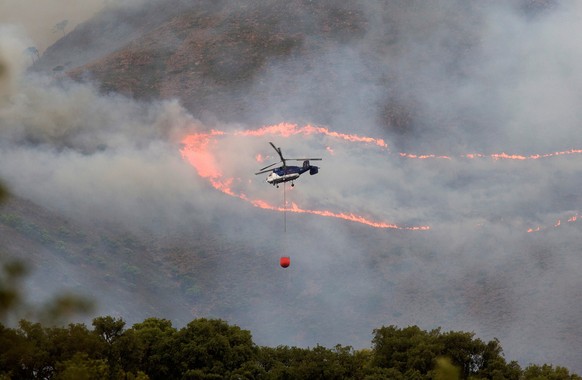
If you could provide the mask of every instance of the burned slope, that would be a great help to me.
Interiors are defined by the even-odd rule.
[[[35,71],[58,73],[88,64],[94,61],[98,61],[117,50],[122,49],[130,42],[149,32],[181,12],[185,6],[182,1],[176,0],[168,1],[154,1],[145,7],[138,4],[132,5],[109,6],[87,21],[79,25],[73,30],[47,49],[33,67]],[[199,4],[212,9],[213,5],[220,6],[220,2],[200,1]]]
[[[396,144],[409,144],[417,136],[444,139],[451,125],[472,123],[477,134],[492,120],[486,115],[476,116],[473,108],[452,114],[445,109],[431,109],[423,97],[444,97],[449,86],[462,81],[479,66],[480,29],[485,27],[480,5],[457,1],[450,1],[431,7],[408,1],[339,3],[334,1],[311,2],[307,0],[255,2],[249,1],[190,2],[175,0],[149,2],[140,7],[109,9],[76,28],[48,50],[34,67],[38,70],[64,72],[76,79],[93,81],[105,92],[118,92],[140,99],[177,98],[196,118],[211,119],[217,116],[225,122],[273,123],[284,119],[329,124],[344,129],[356,122],[379,125],[392,135]],[[514,0],[511,4],[525,17],[539,17],[555,8],[552,1]],[[426,83],[425,77],[439,77],[444,74],[449,79],[441,84]]]
[[[195,116],[210,112],[232,120],[255,114],[258,101],[248,97],[255,80],[275,63],[282,61],[297,62],[282,80],[284,84],[292,84],[292,77],[307,72],[316,65],[317,53],[360,38],[365,30],[365,14],[356,6],[339,5],[334,2],[283,1],[259,2],[213,2],[211,6],[202,1],[191,4],[176,1],[155,3],[138,9],[109,10],[76,28],[47,51],[35,66],[36,70],[47,72],[66,72],[78,80],[95,80],[104,92],[113,91],[128,94],[140,99],[165,98],[178,97]]]
[[[160,260],[151,242],[142,237],[129,234],[111,226],[80,223],[60,216],[49,210],[24,199],[12,196],[0,208],[0,235],[2,239],[2,257],[23,261],[30,273],[25,292],[26,299],[33,304],[42,304],[52,297],[70,293],[86,297],[92,302],[96,313],[119,315],[130,321],[139,320],[145,314],[162,316],[171,305],[173,317],[182,322],[189,322],[190,308],[180,301],[179,284],[169,269],[159,264]],[[169,296],[177,293],[177,297],[168,303]]]

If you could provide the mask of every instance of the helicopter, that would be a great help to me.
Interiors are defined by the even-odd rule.
[[[322,160],[322,158],[284,158],[281,149],[276,147],[272,142],[268,142],[278,154],[281,160],[277,162],[260,169],[255,175],[271,172],[266,178],[266,182],[278,188],[280,183],[283,183],[291,181],[292,188],[294,185],[293,181],[300,177],[300,175],[308,171],[309,171],[310,175],[314,175],[318,173],[319,168],[310,164],[310,160]],[[303,161],[303,166],[289,166],[285,163],[288,161]],[[283,165],[272,169],[271,167],[280,163],[281,161]]]

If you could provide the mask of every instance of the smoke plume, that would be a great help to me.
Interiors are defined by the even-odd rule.
[[[359,38],[335,41],[305,59],[300,54],[270,61],[244,92],[244,103],[260,124],[223,122],[218,114],[201,121],[175,99],[139,101],[121,95],[100,93],[93,85],[26,72],[28,40],[18,28],[0,28],[0,176],[16,194],[76,220],[120,226],[130,232],[158,237],[157,244],[172,249],[183,244],[195,251],[202,240],[220,248],[212,266],[192,252],[192,270],[208,264],[204,297],[209,304],[223,302],[230,306],[217,315],[252,331],[258,344],[279,345],[351,344],[359,348],[368,346],[373,328],[391,324],[473,331],[482,339],[500,338],[508,360],[519,360],[521,364],[549,362],[581,372],[578,344],[582,338],[580,278],[580,203],[582,144],[579,127],[582,86],[581,5],[576,1],[545,2],[545,8],[526,1],[474,3],[452,0],[427,1],[361,1],[350,5],[366,20]],[[252,173],[278,159],[268,142],[281,146],[287,157],[322,156],[318,176],[303,175],[284,196],[302,209],[350,214],[401,226],[430,226],[430,230],[387,229],[310,214],[262,210],[246,200],[261,200],[281,207],[284,190],[273,188]],[[210,137],[202,151],[218,171],[207,177],[180,155],[186,135],[208,134],[213,130],[224,132]],[[245,135],[241,132],[283,122],[323,126],[336,133]],[[340,133],[386,140],[386,146],[337,138]],[[291,255],[291,267],[283,272],[276,267],[279,255]],[[208,178],[230,185],[231,193],[217,189]],[[318,36],[306,36],[305,46],[319,46]],[[194,309],[191,316],[208,316]]]

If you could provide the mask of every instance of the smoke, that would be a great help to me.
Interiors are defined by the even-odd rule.
[[[568,0],[540,11],[516,2],[465,3],[461,1],[443,0],[429,3],[416,1],[364,2],[353,5],[366,22],[357,38],[331,41],[324,49],[308,50],[321,43],[318,36],[306,36],[307,57],[293,55],[270,62],[245,92],[245,105],[262,125],[287,121],[323,124],[333,131],[385,139],[388,147],[344,140],[325,134],[244,136],[236,133],[261,126],[223,123],[217,115],[214,122],[201,123],[175,100],[141,102],[120,95],[99,93],[94,86],[26,72],[27,58],[22,52],[31,44],[14,29],[0,29],[0,176],[19,195],[83,223],[101,223],[157,238],[156,244],[190,258],[179,270],[208,274],[208,278],[193,281],[190,291],[199,297],[192,305],[194,316],[218,316],[252,330],[258,344],[349,344],[365,348],[373,328],[391,324],[473,331],[483,339],[499,338],[509,360],[563,365],[580,372],[577,344],[580,340],[579,222],[580,154],[535,159],[535,155],[582,148],[578,131],[582,49],[579,45],[581,6]],[[351,213],[404,226],[430,225],[430,232],[377,229],[320,216],[263,211],[218,191],[180,156],[181,141],[187,134],[206,133],[213,129],[225,132],[208,140],[207,155],[236,193],[282,206],[283,194],[251,174],[278,158],[267,142],[272,140],[288,157],[323,156],[318,176],[303,175],[286,194],[286,200],[306,209]],[[277,271],[277,258],[289,254],[292,267]],[[204,257],[205,243],[214,246],[220,257]],[[502,153],[527,156],[526,160],[496,159]],[[422,160],[418,155],[441,156]],[[224,309],[207,305],[228,304]],[[259,153],[266,161],[255,161]]]
[[[98,239],[103,230],[118,231],[121,236],[131,236],[146,241],[178,232],[182,235],[189,233],[211,220],[213,211],[204,205],[219,202],[181,157],[179,151],[181,135],[204,128],[175,101],[138,102],[120,95],[101,95],[93,85],[76,83],[65,78],[27,72],[28,60],[25,49],[29,44],[21,29],[3,28],[0,32],[0,64],[3,68],[1,80],[2,96],[0,100],[0,176],[12,193],[71,221],[74,230],[97,235],[97,246],[89,249],[101,250],[102,260],[118,262],[119,267],[132,265],[132,259],[126,255],[121,257],[113,248],[101,247]],[[33,301],[43,303],[55,292],[62,291],[63,287],[90,295],[96,302],[98,314],[118,315],[130,323],[142,320],[147,315],[161,315],[159,309],[168,309],[166,300],[173,299],[167,291],[173,285],[156,281],[161,271],[149,269],[158,258],[149,256],[150,249],[136,250],[143,258],[150,257],[151,262],[136,269],[146,275],[149,283],[138,282],[138,289],[123,288],[123,281],[117,278],[103,283],[108,274],[88,273],[63,259],[63,254],[52,252],[49,246],[39,252],[17,253],[20,258],[29,257],[36,270],[28,287]],[[173,305],[170,317],[185,323],[191,318],[188,307]]]
[[[0,34],[6,37],[2,39],[2,46],[0,46],[0,104],[4,103],[11,95],[15,90],[17,78],[21,75],[24,68],[23,53],[25,46],[22,40],[18,39],[17,37],[22,31],[15,27],[0,25]]]
[[[24,29],[31,40],[28,46],[35,46],[41,53],[68,32],[106,7],[137,5],[144,2],[143,0],[126,0],[113,2],[108,0],[96,0],[79,2],[72,0],[48,0],[32,5],[29,1],[5,0],[0,5],[0,24],[9,24],[18,26]],[[66,20],[62,30],[56,26]]]

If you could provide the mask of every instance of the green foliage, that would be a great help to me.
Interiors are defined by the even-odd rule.
[[[56,380],[100,380],[106,378],[109,372],[109,367],[104,359],[90,359],[88,353],[80,352],[75,354],[72,358],[63,362],[59,362],[56,367],[57,373]]]
[[[520,370],[516,363],[507,364],[502,354],[502,350],[498,340],[493,340],[487,343],[475,338],[473,333],[459,332],[451,332],[443,333],[438,329],[427,332],[415,326],[400,329],[394,326],[389,326],[374,330],[375,335],[372,342],[374,347],[374,364],[380,367],[396,369],[407,376],[426,378],[436,366],[438,372],[442,373],[442,366],[447,362],[459,369],[461,378],[488,378],[519,379]]]
[[[382,327],[375,330],[371,350],[355,350],[351,347],[338,345],[331,349],[318,345],[312,349],[283,346],[272,348],[255,346],[250,332],[216,319],[196,319],[178,331],[167,319],[149,318],[127,329],[124,319],[108,316],[93,318],[93,331],[82,324],[70,324],[66,327],[54,327],[75,312],[88,311],[89,303],[74,296],[61,295],[35,314],[53,327],[45,327],[41,323],[21,320],[17,328],[8,328],[4,324],[9,314],[17,314],[24,300],[19,292],[21,279],[26,275],[26,267],[19,261],[3,263],[0,267],[0,379],[47,379],[66,380],[123,379],[127,380],[168,379],[391,379],[399,380],[414,379],[454,380],[459,379],[582,380],[582,378],[561,367],[531,365],[522,371],[517,362],[506,363],[498,339],[485,343],[471,333],[457,332],[425,331],[416,326],[401,329],[394,326]],[[49,241],[66,252],[65,244],[51,238],[48,233],[14,215],[0,215],[2,223]],[[127,265],[123,268],[127,276],[137,276],[140,269]],[[104,239],[103,244],[114,251],[119,249],[118,242]],[[58,237],[71,238],[71,231],[63,227],[58,230]],[[196,289],[196,281],[188,277],[182,287]],[[0,202],[5,193],[0,183]]]
[[[372,342],[375,350],[375,364],[380,367],[389,368],[393,368],[403,373],[411,369],[419,371],[421,373],[426,374],[434,365],[433,360],[440,355],[444,349],[442,342],[439,342],[437,338],[440,334],[440,330],[434,330],[430,332],[423,331],[419,327],[413,326],[402,329],[393,326],[389,326],[374,330],[375,335]]]
[[[537,365],[530,365],[523,371],[523,375],[520,379],[527,380],[581,380],[582,378],[575,374],[570,374],[567,368],[558,366],[554,368],[552,365],[545,364],[541,366]]]
[[[442,333],[438,330],[424,331],[415,326],[399,329],[393,326],[376,329],[373,349],[355,350],[351,347],[338,345],[331,349],[318,345],[312,348],[280,346],[275,348],[256,346],[252,341],[250,332],[217,319],[197,319],[177,330],[168,319],[149,318],[126,329],[123,319],[106,316],[94,318],[92,331],[83,324],[70,324],[66,327],[44,327],[39,323],[21,321],[17,329],[10,329],[0,324],[0,378],[20,379],[39,378],[70,379],[301,379],[336,379],[455,380],[460,379],[581,380],[582,378],[561,367],[531,365],[522,371],[514,361],[508,364],[500,358],[501,348],[496,340],[486,343],[474,338],[472,333],[454,332]],[[385,345],[395,343],[395,348],[389,351]],[[428,361],[432,364],[428,370],[424,370]],[[466,352],[479,352],[471,357]],[[468,367],[469,374],[464,373]]]
[[[279,379],[283,378],[292,379],[329,379],[362,378],[366,370],[365,366],[367,362],[365,355],[357,355],[355,351],[349,346],[345,347],[340,345],[335,346],[333,350],[318,345],[311,349],[303,349],[295,347],[281,346],[274,348],[263,347],[260,351],[259,360],[262,368],[266,371],[265,378],[270,379]]]
[[[151,379],[165,379],[170,377],[169,375],[173,373],[174,363],[172,355],[174,341],[174,337],[177,331],[172,325],[170,321],[164,319],[148,318],[144,322],[135,324],[131,329],[134,337],[138,342],[138,346],[142,354],[139,360],[139,368],[148,374]]]
[[[209,374],[224,376],[239,368],[245,363],[254,359],[258,350],[252,341],[251,333],[236,326],[229,326],[225,321],[202,318],[191,322],[177,333],[174,346],[177,350],[177,366],[184,373],[195,373],[191,371],[201,370]]]
[[[114,318],[110,316],[100,317],[94,319],[92,323],[94,327],[94,332],[106,343],[110,345],[117,339],[122,335],[125,326],[125,322],[120,318]]]

